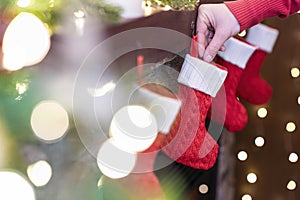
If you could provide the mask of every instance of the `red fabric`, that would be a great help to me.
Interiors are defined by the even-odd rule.
[[[246,67],[241,77],[237,90],[237,96],[243,99],[252,104],[257,105],[261,105],[267,103],[271,97],[272,93],[272,89],[270,85],[263,79],[261,78],[260,74],[261,68],[266,56],[267,56],[267,52],[264,51],[258,48],[254,52],[248,61],[246,65]],[[242,38],[236,37],[240,40],[247,43],[247,41]]]
[[[186,86],[179,84],[178,97],[182,102],[181,110],[174,123],[172,127],[170,132],[165,136],[166,138],[164,146],[162,150],[171,158],[182,164],[193,168],[206,170],[210,168],[215,164],[218,154],[218,145],[214,139],[209,135],[205,127],[205,122],[209,108],[210,108],[212,100],[210,96],[201,92],[195,90]]]
[[[237,19],[240,25],[240,31],[244,30],[258,23],[267,18],[277,16],[284,18],[285,17],[300,10],[300,0],[239,0],[233,1],[225,2],[225,5],[230,9],[233,14]]]
[[[243,69],[229,62],[228,62],[221,58],[217,56],[216,59],[216,63],[223,66],[227,68],[228,72],[227,76],[224,83],[225,90],[226,96],[226,113],[225,117],[224,126],[227,130],[231,132],[235,132],[243,130],[243,129],[247,123],[248,119],[247,111],[243,105],[237,100],[236,95],[237,88],[240,80],[240,78],[243,72]],[[219,92],[216,97],[217,100],[215,101],[214,106],[216,106],[217,110],[222,110],[223,104],[220,100],[219,102],[218,99],[222,100],[223,96],[223,94]],[[220,113],[220,117],[221,119],[223,113],[221,111]],[[220,123],[218,119],[218,114],[216,117],[218,122]]]

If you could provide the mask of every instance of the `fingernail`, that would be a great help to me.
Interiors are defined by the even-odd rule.
[[[206,55],[205,54],[204,59],[206,62],[211,62],[212,60],[212,56],[208,55]]]

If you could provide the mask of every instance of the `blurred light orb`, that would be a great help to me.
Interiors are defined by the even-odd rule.
[[[237,156],[240,161],[244,161],[247,160],[248,156],[247,152],[245,151],[240,151],[237,155]]]
[[[287,185],[287,189],[290,190],[295,190],[297,185],[295,181],[294,180],[290,180]]]
[[[34,15],[26,12],[22,12],[13,19],[8,26],[5,32],[3,39],[2,52],[3,50],[3,67],[8,70],[12,71],[20,69],[25,66],[30,66],[38,63],[44,59],[48,52],[50,48],[50,34],[47,28],[41,20]]]
[[[254,173],[249,173],[247,176],[247,181],[250,183],[255,183],[257,180],[257,175]]]
[[[27,200],[35,200],[35,193],[33,188],[24,177],[15,172],[9,171],[0,171],[0,199],[3,200],[18,200],[22,199]]]
[[[265,118],[267,116],[268,112],[266,108],[262,107],[263,108],[259,108],[257,112],[258,117],[263,118]]]
[[[297,154],[293,152],[294,153],[290,153],[289,157],[289,161],[293,163],[297,162],[298,160],[298,155]]]
[[[296,126],[294,122],[288,122],[286,125],[286,130],[289,132],[294,132],[296,128]]]
[[[31,182],[37,187],[41,187],[47,184],[51,178],[52,176],[52,169],[49,163],[43,160],[42,160],[28,166],[27,170],[27,174]]]
[[[201,184],[199,187],[199,192],[202,194],[206,194],[207,193],[209,189],[207,185],[205,184]]]
[[[257,147],[262,147],[264,145],[265,141],[263,137],[259,136],[260,137],[256,137],[254,142]]]
[[[17,3],[18,6],[22,8],[28,7],[30,5],[31,1],[32,0],[18,0]]]
[[[252,200],[252,198],[249,194],[245,194],[242,196],[242,200]]]
[[[299,77],[300,73],[300,69],[299,71],[298,67],[293,67],[291,70],[291,75],[294,79],[295,78]]]
[[[118,147],[126,151],[132,152],[137,152],[145,150],[150,147],[156,138],[158,133],[158,127],[157,122],[153,114],[143,106],[131,105],[127,105],[129,106],[125,106],[116,112],[111,122],[110,129],[110,135],[115,141]]]
[[[97,157],[97,163],[100,170],[104,175],[113,179],[117,179],[125,177],[131,173],[134,167],[136,162],[137,156],[135,152],[132,152],[124,151],[117,146],[116,141],[112,138],[110,138],[104,142],[100,148]]]
[[[46,101],[42,101],[38,104],[35,107],[31,115],[31,126],[36,136],[40,139],[46,142],[55,142],[63,137],[67,130],[68,130],[69,124],[69,119],[67,111],[58,103],[55,101],[48,100]]]

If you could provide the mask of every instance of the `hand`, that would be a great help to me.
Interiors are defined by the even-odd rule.
[[[220,4],[203,4],[199,6],[198,12],[197,27],[199,51],[199,55],[204,61],[211,62],[216,55],[219,50],[224,51],[225,49],[224,42],[229,38],[239,33],[240,29],[240,25],[235,17],[227,7],[224,3]]]

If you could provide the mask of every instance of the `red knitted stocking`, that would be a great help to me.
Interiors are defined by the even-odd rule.
[[[253,53],[256,48],[253,46],[244,43],[234,38],[229,38],[225,43],[226,51],[218,54],[216,58],[216,62],[221,65],[227,68],[228,74],[224,83],[226,94],[226,113],[224,125],[227,130],[233,132],[240,131],[244,128],[246,124],[248,119],[247,112],[244,106],[237,100],[236,95],[236,91],[244,68],[249,58]],[[223,106],[223,105],[216,101],[217,108]],[[220,99],[219,95],[222,93],[218,93],[216,99]]]
[[[271,53],[274,45],[276,41],[278,34],[278,30],[268,27],[262,24],[258,24],[248,30],[248,33],[245,42],[249,42],[249,43],[257,46],[258,48],[253,54],[249,60],[243,74],[242,74],[237,90],[237,95],[241,98],[247,101],[252,104],[259,105],[267,103],[270,98],[272,93],[272,89],[268,83],[260,77],[260,73],[261,67],[268,53]]]

